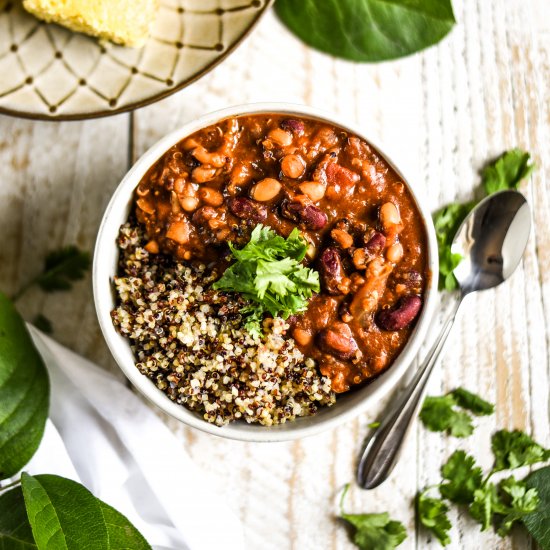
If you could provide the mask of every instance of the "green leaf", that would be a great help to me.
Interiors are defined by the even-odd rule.
[[[536,488],[528,488],[526,484],[522,481],[518,481],[512,476],[503,480],[499,484],[499,489],[501,496],[501,500],[504,504],[505,508],[499,512],[503,517],[497,520],[499,524],[498,533],[501,536],[506,536],[510,531],[514,522],[519,521],[528,514],[536,511],[540,501]]]
[[[75,246],[69,246],[60,250],[51,252],[46,258],[44,271],[35,281],[43,290],[49,292],[67,290],[72,289],[72,282],[83,278],[90,265],[89,253],[80,250]]]
[[[34,540],[26,512],[22,490],[19,486],[0,495],[0,550],[35,550],[37,547]]]
[[[53,331],[53,327],[51,322],[48,318],[41,314],[37,314],[33,320],[32,324],[37,328],[43,332],[50,335]]]
[[[261,326],[264,315],[279,316],[285,319],[291,314],[303,311],[307,308],[309,297],[320,290],[319,273],[300,264],[304,257],[307,249],[307,244],[295,227],[286,240],[268,227],[258,225],[252,232],[249,242],[241,249],[237,249],[230,243],[230,248],[236,260],[213,285],[214,289],[238,293],[251,302],[240,310],[245,317],[245,326],[251,335],[258,337],[261,333]]]
[[[513,149],[506,152],[494,162],[485,167],[482,173],[482,180],[483,186],[487,194],[490,195],[496,192],[508,189],[517,189],[522,179],[526,178],[535,170],[535,165],[531,162],[531,158],[529,153],[517,149]]]
[[[449,545],[451,541],[449,533],[452,526],[447,514],[449,510],[448,506],[440,499],[432,498],[425,496],[425,493],[420,493],[417,499],[417,512],[420,522],[430,531],[431,531],[443,546]]]
[[[462,259],[461,255],[451,252],[451,247],[453,239],[460,226],[466,217],[475,205],[475,201],[466,203],[452,203],[442,208],[433,214],[433,218],[438,246],[439,258],[439,289],[449,291],[455,290],[459,287],[453,273],[454,269],[458,266]]]
[[[356,61],[374,62],[398,58],[417,52],[438,42],[447,35],[455,24],[455,20],[450,0],[277,0],[276,11],[288,28],[306,43],[320,50],[339,57]]]
[[[550,465],[530,473],[524,480],[526,487],[536,490],[540,501],[537,510],[521,518],[525,526],[531,535],[536,541],[542,550],[550,550]]]
[[[430,395],[425,399],[420,413],[420,417],[425,426],[432,431],[446,431],[456,437],[466,437],[473,432],[473,427],[471,418],[467,413],[454,410],[455,401],[452,395],[448,395],[435,397]]]
[[[21,481],[25,503],[34,538],[39,550],[80,550],[84,548],[88,550],[104,550],[108,547],[109,541],[107,529],[100,504],[96,498],[83,486],[71,480],[51,475],[39,475],[34,477],[23,473]]]
[[[398,546],[406,539],[407,535],[405,527],[399,521],[391,520],[388,513],[368,514],[346,514],[343,509],[343,503],[349,488],[349,483],[344,488],[340,500],[340,517],[349,523],[355,528],[354,541],[355,545],[362,550],[392,550]]]
[[[486,401],[479,396],[468,391],[463,388],[457,388],[451,392],[456,404],[462,408],[466,409],[477,415],[490,415],[494,413],[494,405]]]
[[[492,525],[493,515],[500,506],[500,502],[498,496],[496,487],[493,483],[489,483],[474,491],[474,499],[469,508],[470,516],[481,524],[481,530],[484,531],[488,529]]]
[[[42,438],[48,413],[49,399],[49,379],[44,363],[35,347],[22,319],[8,299],[0,292],[0,479],[11,477],[27,464],[36,451]]]
[[[530,436],[521,431],[499,430],[492,435],[492,448],[495,459],[494,471],[509,469],[513,469],[545,461],[550,459],[550,450],[544,448],[533,440]]]
[[[151,550],[150,546],[141,534],[129,521],[125,516],[101,500],[97,499],[100,505],[103,516],[107,529],[109,541],[109,550]]]
[[[482,471],[480,467],[475,466],[475,459],[461,450],[453,452],[446,464],[441,467],[441,473],[446,482],[441,484],[439,489],[442,496],[458,504],[470,504],[474,498],[474,492],[482,486]]]

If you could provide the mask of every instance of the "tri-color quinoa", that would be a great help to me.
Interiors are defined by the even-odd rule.
[[[221,275],[201,264],[184,263],[164,254],[150,254],[144,247],[146,241],[143,229],[134,222],[121,226],[118,242],[120,253],[118,275],[114,280],[118,306],[112,312],[113,323],[120,333],[129,339],[137,362],[135,366],[174,401],[200,413],[207,422],[223,425],[237,418],[270,426],[316,413],[319,406],[334,404],[335,398],[329,378],[320,376],[312,359],[304,358],[292,339],[285,337],[286,322],[279,318],[267,319],[263,338],[253,338],[244,330],[240,310],[245,304],[239,296],[211,290],[210,285]]]

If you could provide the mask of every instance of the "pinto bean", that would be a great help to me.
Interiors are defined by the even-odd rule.
[[[420,311],[422,303],[421,299],[415,295],[411,295],[401,298],[393,308],[387,309],[382,309],[378,314],[376,319],[378,324],[383,330],[390,331],[395,331],[403,329],[412,323]]]
[[[282,147],[286,147],[292,143],[293,138],[292,134],[283,129],[279,128],[275,128],[268,133],[268,139],[277,145]]]
[[[222,194],[218,191],[212,188],[208,187],[203,187],[199,189],[199,195],[202,200],[207,204],[211,206],[221,206],[223,203],[223,198]]]
[[[336,322],[319,332],[317,336],[317,343],[321,350],[329,354],[344,360],[350,359],[357,353],[358,346],[352,335],[351,329],[346,323],[340,322]]]
[[[294,201],[285,200],[280,208],[283,216],[293,221],[303,224],[310,229],[315,230],[321,229],[328,223],[328,218],[326,214],[316,206],[307,204],[299,200],[292,200]]]
[[[265,202],[270,201],[276,197],[281,190],[281,184],[278,180],[271,178],[265,178],[252,187],[251,192],[251,196],[256,200],[261,202]]]
[[[244,197],[234,197],[228,199],[227,202],[229,209],[235,216],[241,219],[249,220],[255,223],[259,223],[265,221],[267,214],[266,208],[255,201]]]
[[[306,165],[304,161],[300,155],[292,154],[284,156],[281,160],[281,170],[285,176],[294,179],[301,177],[305,171]]]
[[[347,232],[343,230],[337,229],[333,229],[331,232],[332,239],[336,242],[344,249],[350,248],[353,244],[353,237]]]
[[[346,276],[338,250],[334,248],[327,248],[321,253],[319,260],[319,270],[323,287],[329,294],[334,295],[344,294],[341,289]]]
[[[324,197],[326,190],[324,185],[320,183],[314,182],[303,182],[299,187],[300,191],[309,197],[312,201],[317,202],[321,200]]]

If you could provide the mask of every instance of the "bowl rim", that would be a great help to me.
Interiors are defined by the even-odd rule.
[[[437,300],[438,256],[435,232],[431,216],[421,192],[415,189],[379,144],[365,135],[358,125],[319,109],[299,104],[275,102],[264,102],[238,105],[214,111],[191,120],[157,141],[135,162],[114,191],[102,217],[97,236],[94,252],[92,272],[92,281],[95,309],[103,336],[118,366],[140,393],[165,413],[189,426],[210,434],[227,439],[256,442],[289,441],[313,435],[336,427],[362,413],[394,389],[414,360],[424,339],[433,316]],[[300,425],[300,419],[273,427],[234,422],[221,427],[207,422],[196,413],[172,401],[135,367],[135,360],[129,360],[130,345],[126,339],[117,333],[112,323],[110,313],[114,305],[112,279],[115,274],[109,267],[105,252],[106,247],[118,257],[115,240],[109,237],[114,218],[121,213],[121,207],[127,213],[131,204],[133,192],[141,179],[149,169],[168,149],[196,131],[229,117],[263,114],[269,113],[305,117],[340,127],[356,135],[374,147],[405,184],[411,195],[421,216],[426,232],[429,274],[421,314],[405,346],[392,365],[371,383],[357,391],[366,391],[367,395],[357,403],[350,405],[347,410],[334,413],[330,417],[311,416],[307,425]],[[337,404],[329,409],[335,411]],[[116,234],[120,227],[117,221]]]

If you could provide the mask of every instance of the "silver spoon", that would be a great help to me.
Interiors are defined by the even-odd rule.
[[[358,484],[365,489],[375,488],[387,478],[397,462],[401,448],[413,419],[416,415],[428,380],[446,341],[464,297],[470,293],[495,287],[510,277],[520,262],[529,237],[531,222],[530,210],[526,200],[519,192],[510,190],[497,193],[481,201],[470,213],[459,228],[452,243],[452,252],[461,254],[464,258],[454,271],[460,287],[460,296],[435,343],[410,383],[399,397],[374,433],[367,442],[359,461],[357,476]]]

